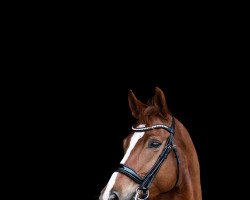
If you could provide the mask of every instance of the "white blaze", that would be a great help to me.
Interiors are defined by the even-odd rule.
[[[103,194],[103,200],[108,200],[109,199],[110,191],[113,187],[113,186],[115,183],[115,182],[118,172],[114,172],[111,177]]]
[[[133,136],[131,137],[129,146],[126,152],[126,153],[120,163],[123,164],[125,163],[129,156],[131,152],[140,138],[142,138],[145,132],[134,132]],[[103,194],[103,200],[108,200],[110,193],[110,192],[113,187],[115,183],[118,172],[114,172],[111,177]],[[141,128],[146,126],[143,124],[141,125],[139,125],[138,128]]]
[[[145,132],[135,132],[131,138],[130,142],[129,147],[126,152],[126,153],[120,163],[123,164],[125,163],[129,156],[131,152],[140,138],[143,137],[143,136]],[[139,128],[143,127],[142,126],[144,127],[145,125],[140,125]]]

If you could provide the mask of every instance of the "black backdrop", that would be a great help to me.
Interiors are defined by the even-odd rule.
[[[200,162],[203,199],[211,199],[215,195],[221,194],[221,183],[230,183],[226,181],[239,177],[230,170],[236,170],[239,165],[231,161],[231,157],[237,155],[235,135],[235,131],[241,129],[235,125],[241,121],[240,115],[241,108],[239,102],[243,102],[240,90],[235,90],[236,86],[230,77],[222,80],[220,75],[211,73],[206,75],[190,74],[182,74],[175,72],[156,76],[149,73],[139,74],[119,76],[103,76],[99,79],[92,74],[88,80],[75,72],[62,78],[53,79],[53,83],[49,84],[45,99],[46,105],[43,112],[47,112],[46,123],[52,125],[47,134],[46,143],[49,143],[49,148],[46,167],[49,177],[45,176],[49,180],[48,185],[49,191],[54,191],[56,196],[81,199],[96,199],[115,168],[123,157],[122,140],[130,130],[134,120],[130,114],[127,99],[128,90],[132,89],[139,99],[145,102],[154,95],[154,89],[157,85],[165,92],[170,111],[186,126],[196,147]],[[235,104],[234,109],[230,108],[231,104]],[[163,70],[168,71],[168,67]]]
[[[238,20],[233,10],[224,8],[217,11],[222,17],[214,16],[215,12],[205,12],[201,9],[191,17],[190,10],[176,21],[177,13],[166,22],[162,23],[159,19],[165,19],[166,16],[148,20],[137,19],[133,16],[128,22],[128,13],[122,13],[123,20],[111,13],[109,18],[105,17],[109,12],[101,7],[105,14],[97,15],[95,6],[90,16],[87,12],[85,18],[80,16],[82,12],[74,12],[73,18],[62,8],[63,15],[55,13],[56,21],[49,16],[47,22],[36,23],[38,27],[36,31],[32,30],[29,34],[23,33],[31,42],[28,53],[22,49],[27,46],[26,39],[19,37],[25,43],[17,49],[20,58],[13,56],[9,60],[18,60],[18,65],[33,66],[27,70],[20,68],[25,77],[17,73],[21,80],[13,87],[20,89],[21,95],[17,94],[13,104],[22,109],[17,118],[24,119],[32,134],[32,141],[28,143],[38,147],[40,154],[34,153],[29,161],[38,158],[38,164],[29,165],[29,169],[35,165],[34,179],[42,183],[38,195],[65,197],[69,199],[95,199],[122,157],[122,140],[130,130],[133,120],[128,109],[127,94],[131,88],[142,102],[153,96],[155,86],[161,87],[166,94],[169,107],[174,115],[187,127],[196,147],[201,165],[201,176],[204,199],[214,199],[219,196],[225,198],[226,193],[230,195],[236,191],[242,191],[242,181],[237,178],[245,177],[247,156],[240,158],[244,155],[247,139],[248,113],[249,74],[243,69],[249,66],[246,49],[247,27],[243,19],[248,19],[242,14]],[[23,117],[22,113],[27,113],[27,108],[31,109],[29,121]],[[221,10],[228,10],[230,14],[223,14]],[[66,12],[65,19],[61,18]],[[34,183],[34,188],[39,187]]]

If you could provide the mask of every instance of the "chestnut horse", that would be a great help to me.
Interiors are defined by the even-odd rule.
[[[160,88],[156,87],[154,96],[147,105],[138,100],[134,93],[130,90],[128,96],[129,106],[133,117],[137,119],[136,125],[132,127],[132,132],[124,139],[123,144],[125,154],[117,170],[112,175],[109,181],[102,191],[99,200],[129,200],[133,199],[168,200],[201,200],[202,196],[200,180],[200,171],[198,158],[195,148],[188,132],[181,122],[172,116],[167,105],[164,93]]]

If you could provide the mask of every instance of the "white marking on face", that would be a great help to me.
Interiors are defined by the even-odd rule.
[[[133,136],[131,137],[129,146],[126,152],[126,153],[120,163],[123,164],[125,163],[129,156],[131,152],[139,140],[141,138],[142,138],[145,132],[134,132]],[[109,181],[103,194],[103,200],[108,200],[110,193],[110,192],[113,187],[115,183],[118,172],[114,172],[111,177]],[[146,126],[143,123],[136,128],[141,128]]]
[[[108,183],[104,193],[103,194],[103,200],[108,200],[109,198],[110,192],[113,187],[113,186],[115,183],[116,178],[118,174],[118,172],[114,172],[111,177]]]
[[[129,156],[131,152],[140,138],[142,138],[145,132],[134,132],[133,136],[131,137],[129,147],[126,152],[126,153],[120,163],[123,164],[125,163]],[[145,127],[145,125],[140,125],[136,128],[140,128]]]

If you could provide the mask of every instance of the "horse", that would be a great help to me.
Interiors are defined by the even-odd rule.
[[[202,194],[200,176],[200,167],[197,152],[190,136],[187,130],[181,122],[172,115],[167,105],[165,94],[159,87],[156,87],[154,96],[149,100],[147,104],[141,102],[130,89],[128,93],[128,102],[131,113],[137,122],[132,127],[131,133],[123,140],[124,155],[118,167],[113,173],[107,184],[100,193],[99,200],[153,200],[202,200]]]

